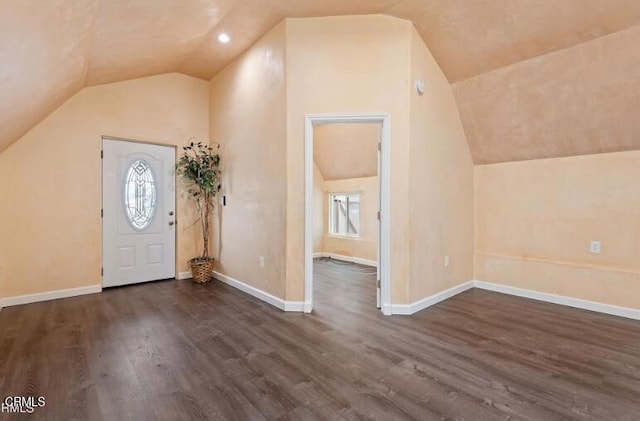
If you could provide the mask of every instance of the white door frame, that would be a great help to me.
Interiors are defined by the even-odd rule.
[[[364,123],[381,123],[380,172],[379,176],[381,213],[380,218],[379,252],[380,258],[379,265],[381,285],[381,309],[383,314],[391,316],[390,247],[390,115],[386,113],[381,113],[365,114],[305,114],[305,258],[305,291],[304,312],[309,313],[313,310],[313,158],[313,150],[314,124]]]

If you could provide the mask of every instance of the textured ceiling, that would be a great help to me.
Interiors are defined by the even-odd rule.
[[[640,25],[574,47],[521,62],[454,84],[453,89],[464,126],[469,146],[476,164],[483,164],[632,150],[640,149],[640,40]]]
[[[377,176],[377,147],[380,130],[380,125],[376,123],[360,124],[349,123],[347,124],[336,124],[318,125],[314,127],[314,162],[322,174],[324,180],[338,180]]]
[[[451,83],[459,81],[530,58],[562,49],[639,24],[640,20],[640,1],[636,0],[409,0],[401,1],[386,11],[387,14],[411,20]]]
[[[279,21],[287,17],[382,13],[411,20],[451,82],[463,80],[527,59],[572,46],[640,23],[640,0],[294,0],[0,0],[0,152],[84,86],[110,82],[175,71],[205,79],[210,78]],[[230,34],[233,41],[225,46],[217,42],[217,35],[224,30]]]

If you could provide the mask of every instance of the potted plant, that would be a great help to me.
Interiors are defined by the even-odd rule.
[[[211,218],[215,205],[215,198],[221,187],[220,182],[220,157],[217,151],[221,145],[216,144],[215,148],[200,142],[191,141],[188,145],[183,147],[183,153],[176,166],[176,172],[184,182],[188,198],[195,202],[198,210],[198,218],[202,231],[203,248],[202,255],[189,260],[192,273],[193,281],[197,283],[203,283],[211,280],[214,264],[214,258],[209,255],[209,231]]]

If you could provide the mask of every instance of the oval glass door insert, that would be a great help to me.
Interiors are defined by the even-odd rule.
[[[126,172],[124,188],[124,199],[125,213],[130,224],[137,230],[142,230],[148,227],[151,223],[155,214],[156,206],[156,187],[155,178],[149,164],[142,159],[138,159],[131,164]]]

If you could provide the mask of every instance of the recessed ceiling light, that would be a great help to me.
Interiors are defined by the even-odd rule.
[[[218,37],[218,40],[222,43],[227,43],[231,40],[230,39],[229,35],[225,33],[221,33]]]

